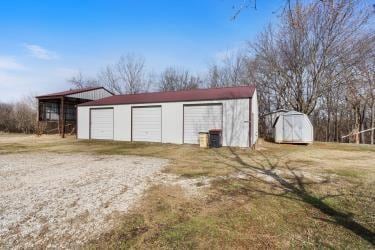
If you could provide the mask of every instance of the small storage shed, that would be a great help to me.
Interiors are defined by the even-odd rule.
[[[263,135],[266,140],[273,140],[274,136],[274,132],[273,125],[275,122],[275,121],[280,114],[288,112],[288,110],[283,109],[279,109],[265,114],[261,116],[261,120],[263,127],[262,125],[263,131]]]
[[[242,86],[240,87],[232,87],[178,91],[117,95],[78,105],[78,126],[77,133],[78,139],[96,139],[124,141],[156,142],[182,144],[199,144],[199,133],[217,129],[222,131],[222,146],[251,147],[258,139],[258,107],[255,86]]]
[[[290,111],[288,112],[281,112],[276,118],[273,124],[273,136],[276,143],[293,143],[299,144],[297,143],[306,144],[313,143],[313,127],[307,115],[306,114],[294,111]]]

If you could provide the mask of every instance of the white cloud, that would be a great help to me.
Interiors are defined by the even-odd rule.
[[[53,51],[48,50],[38,45],[32,44],[24,44],[25,47],[33,57],[43,60],[49,60],[58,59],[59,57],[57,53]]]
[[[23,70],[27,68],[21,64],[17,62],[16,61],[13,57],[6,57],[0,56],[0,70]]]

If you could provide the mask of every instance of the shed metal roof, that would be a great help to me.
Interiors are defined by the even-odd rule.
[[[99,87],[101,86],[97,87],[92,87],[77,89],[72,89],[65,91],[53,93],[45,95],[36,96],[36,98],[44,98],[57,97],[61,97],[74,94],[90,91],[99,89],[103,89],[107,91],[112,94],[114,93],[112,93],[103,87]]]
[[[251,98],[255,91],[256,87],[252,85],[250,86],[227,87],[221,88],[199,89],[180,91],[158,92],[146,93],[134,94],[120,95],[116,95],[101,99],[84,103],[78,106],[96,106],[107,105],[130,104],[156,103],[171,102],[193,101],[216,100],[230,99]]]

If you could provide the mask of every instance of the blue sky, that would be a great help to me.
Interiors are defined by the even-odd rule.
[[[257,10],[247,9],[234,22],[229,19],[235,12],[231,6],[241,4],[244,0],[182,0],[178,1],[114,0],[2,0],[0,6],[0,101],[13,101],[31,93],[38,94],[64,90],[71,87],[66,80],[80,71],[86,76],[95,76],[98,71],[107,64],[113,63],[122,55],[133,53],[144,57],[148,71],[158,73],[168,66],[176,66],[185,68],[202,75],[210,63],[214,62],[227,52],[243,47],[246,42],[254,39],[258,33],[269,23],[277,20],[277,15],[272,13],[282,5],[282,0],[268,1],[257,1]]]

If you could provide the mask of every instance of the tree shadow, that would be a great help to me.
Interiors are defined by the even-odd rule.
[[[233,148],[229,148],[230,154],[229,156],[216,151],[220,156],[236,162],[236,164],[224,163],[230,167],[235,168],[237,172],[247,177],[244,179],[251,181],[256,181],[264,183],[273,188],[276,188],[282,191],[281,193],[275,193],[260,189],[253,189],[251,190],[266,195],[277,196],[300,201],[310,205],[329,217],[329,219],[321,218],[314,218],[327,222],[339,225],[349,230],[368,242],[373,245],[375,245],[375,233],[355,221],[352,214],[339,211],[335,209],[325,202],[325,199],[344,195],[342,194],[328,194],[319,198],[308,190],[308,186],[330,183],[329,177],[318,181],[309,180],[295,170],[295,168],[290,167],[290,162],[283,163],[283,168],[281,168],[280,158],[268,155],[260,151],[256,151],[257,157],[252,157],[246,158],[253,163],[246,162]],[[267,180],[263,179],[267,176]]]

